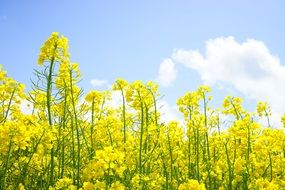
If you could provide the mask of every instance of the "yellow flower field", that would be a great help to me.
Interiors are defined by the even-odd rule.
[[[146,83],[140,81],[128,82],[123,79],[118,79],[113,85],[113,89],[109,91],[92,91],[85,93],[78,86],[81,76],[79,64],[69,61],[68,38],[53,32],[40,49],[38,64],[40,69],[36,70],[30,93],[26,93],[24,85],[9,77],[5,70],[0,66],[0,189],[35,189],[62,190],[73,189],[90,190],[101,189],[112,190],[135,189],[222,190],[258,189],[276,190],[285,189],[285,134],[283,128],[272,128],[270,121],[271,112],[268,103],[258,102],[256,112],[251,113],[243,108],[241,98],[228,96],[220,109],[213,109],[209,107],[209,103],[212,99],[209,86],[201,86],[195,91],[187,93],[177,100],[177,106],[184,118],[184,122],[173,121],[165,124],[161,119],[160,107],[156,106],[160,96],[158,89],[158,85],[150,81]],[[121,107],[115,108],[108,104],[111,98],[111,94],[116,91],[120,93],[121,100]],[[29,101],[30,114],[23,112],[21,108],[23,103]],[[257,122],[259,118],[264,118],[268,123],[263,126]],[[285,117],[280,119],[285,125]]]

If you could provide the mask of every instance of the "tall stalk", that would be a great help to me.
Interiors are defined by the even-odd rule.
[[[61,154],[61,166],[60,177],[62,178],[64,175],[65,165],[64,167],[65,161],[65,137],[64,135],[62,139]],[[67,115],[67,96],[66,87],[64,90],[64,111],[62,121],[62,127],[63,131],[64,131],[66,127]]]
[[[211,177],[210,172],[211,174],[210,168],[211,170],[210,159],[211,161],[210,150],[209,139],[207,118],[207,105],[205,93],[203,93],[203,102],[204,118],[204,126],[206,130],[205,135],[206,141],[207,157],[207,165],[208,181],[208,188],[211,189],[212,189],[211,181]]]
[[[124,138],[123,136],[124,145],[126,142],[126,103],[124,91],[121,85],[119,84],[118,83],[121,93],[123,102],[122,106],[123,104],[123,114],[122,112],[123,116],[123,132]],[[125,149],[124,150],[125,152]]]
[[[48,120],[50,128],[52,128],[53,123],[52,122],[51,107],[51,103],[52,85],[53,81],[52,78],[54,66],[55,57],[52,57],[49,67],[49,71],[47,81],[46,97],[47,103],[46,101],[47,108]],[[51,151],[50,172],[50,177],[49,182],[52,187],[54,184],[54,148],[52,145]],[[54,49],[54,53],[56,51],[57,45],[55,45]]]
[[[140,135],[140,141],[139,156],[139,172],[141,175],[143,171],[142,160],[142,156],[143,144],[143,140],[144,124],[144,107],[142,101],[141,104],[141,120]]]
[[[188,127],[187,135],[188,139],[188,144],[187,148],[188,146],[188,152],[187,150],[188,154],[188,177],[190,180],[192,171],[191,164],[191,141],[190,128]],[[189,122],[191,122],[192,116],[192,112],[191,107],[187,108],[189,109]]]
[[[94,157],[95,153],[94,144],[94,138],[93,136],[95,123],[94,119],[95,109],[94,110],[95,103],[95,99],[94,96],[92,100],[91,115],[91,122],[90,135],[91,145],[91,149],[90,160]]]
[[[77,173],[76,175],[77,187],[79,190],[80,184],[80,148],[80,140],[79,127],[77,114],[76,109],[74,95],[73,91],[72,70],[70,70],[70,77],[69,75],[70,81],[71,97],[73,112],[75,123],[76,130],[77,144],[77,149],[78,147],[77,154]]]

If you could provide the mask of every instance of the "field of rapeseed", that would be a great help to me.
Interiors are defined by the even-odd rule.
[[[176,121],[165,123],[160,120],[161,116],[157,101],[160,97],[157,84],[150,82],[144,83],[140,81],[130,83],[120,78],[114,83],[112,91],[91,91],[84,95],[82,91],[77,84],[82,77],[77,63],[69,62],[68,39],[54,32],[41,47],[38,62],[41,69],[35,70],[35,78],[30,92],[26,94],[24,85],[19,83],[8,76],[5,70],[0,69],[0,189],[47,189],[51,190],[78,189],[84,190],[103,189],[109,190],[140,189],[218,190],[261,189],[274,190],[285,189],[285,134],[283,129],[273,129],[270,125],[270,107],[265,103],[259,102],[255,113],[250,113],[242,107],[242,99],[235,97],[226,97],[221,109],[212,109],[208,106],[211,99],[209,86],[200,86],[196,91],[187,93],[177,100],[177,105],[184,118],[184,122],[180,123]],[[108,104],[114,91],[120,92],[122,102],[120,108],[115,108]],[[30,115],[21,111],[21,104],[29,101]],[[259,118],[264,118],[269,122],[264,126],[257,122]],[[223,118],[227,118],[227,130]]]

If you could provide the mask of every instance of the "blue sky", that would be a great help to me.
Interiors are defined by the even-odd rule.
[[[273,93],[268,93],[261,89],[268,87],[268,91],[281,90],[271,84],[282,84],[283,80],[277,72],[284,69],[283,63],[285,59],[285,33],[284,12],[285,2],[281,0],[247,0],[233,1],[219,0],[215,1],[167,0],[146,1],[116,0],[99,1],[95,0],[77,1],[67,0],[31,1],[0,0],[0,62],[7,71],[9,75],[21,82],[29,85],[31,76],[36,64],[40,46],[53,31],[57,31],[69,38],[70,44],[71,60],[79,63],[83,75],[83,79],[80,85],[87,91],[94,88],[103,89],[117,78],[122,77],[130,81],[138,79],[143,80],[157,80],[159,76],[159,70],[166,59],[173,63],[164,75],[175,75],[173,80],[161,87],[161,93],[165,95],[164,99],[172,109],[175,104],[176,99],[188,90],[194,90],[199,84],[206,83],[212,85],[213,93],[219,105],[223,96],[230,93],[234,95],[243,96],[247,105],[251,107],[255,104],[259,94],[267,94],[259,98],[274,105],[283,98],[275,97]],[[92,86],[91,81],[95,79],[107,81],[104,87]],[[228,72],[228,77],[236,74],[231,73],[233,69],[237,70],[235,79],[218,77],[221,73]],[[203,63],[199,64],[199,60],[192,64],[194,51],[202,57]],[[244,80],[239,81],[239,77],[251,80],[246,88],[239,86]],[[217,59],[206,55],[216,55],[215,50],[223,51]],[[269,74],[262,74],[263,65],[271,70]],[[266,57],[267,62],[263,64],[257,57]],[[232,64],[231,59],[226,55],[232,55],[236,62]],[[200,67],[205,61],[210,64],[203,64],[208,68]],[[217,67],[225,69],[221,71],[215,71]],[[276,108],[278,113],[285,107]],[[283,96],[283,91],[275,92]],[[252,90],[254,86],[259,86],[259,88]],[[247,39],[255,39],[255,41],[247,41]],[[258,72],[264,77],[260,79]],[[273,56],[279,60],[271,59]],[[215,47],[213,52],[210,47]]]

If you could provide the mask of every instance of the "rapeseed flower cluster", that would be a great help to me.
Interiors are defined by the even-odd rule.
[[[115,190],[141,189],[214,190],[265,189],[270,190],[285,189],[285,133],[283,128],[273,128],[270,124],[271,111],[269,105],[264,102],[258,102],[256,112],[250,112],[243,108],[242,98],[227,96],[220,109],[213,109],[208,105],[212,100],[210,87],[200,86],[196,91],[188,92],[177,100],[177,106],[184,118],[183,122],[173,121],[166,123],[161,120],[160,108],[157,103],[161,97],[158,89],[158,85],[152,82],[135,81],[130,83],[122,79],[118,79],[113,85],[112,90],[102,91],[93,90],[86,93],[78,86],[81,76],[78,63],[69,62],[68,39],[53,32],[40,50],[38,63],[40,67],[35,72],[35,78],[30,92],[25,93],[25,86],[10,78],[5,70],[0,68],[0,189],[38,189],[61,190],[73,189],[88,190],[104,189]],[[113,91],[121,97],[120,106],[112,107],[110,103]],[[21,105],[28,101],[30,112],[26,113],[21,110]],[[260,118],[266,118],[268,122],[264,127],[258,122]],[[285,126],[285,115],[280,119]]]

